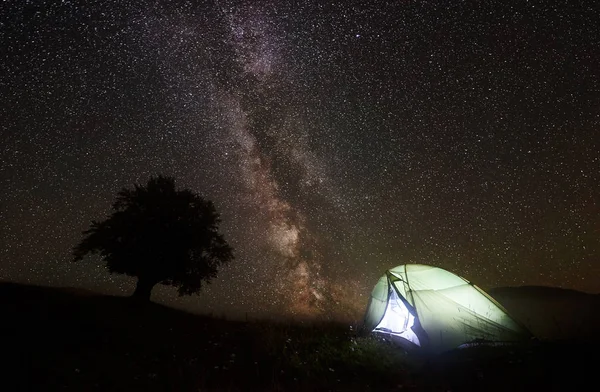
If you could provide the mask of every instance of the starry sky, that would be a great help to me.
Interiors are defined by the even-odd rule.
[[[200,296],[178,298],[174,289],[160,287],[152,295],[157,301],[197,311],[224,314],[361,317],[371,289],[386,269],[405,263],[431,264],[454,272],[485,288],[526,285],[549,285],[591,292],[600,292],[600,33],[600,4],[589,1],[286,1],[6,1],[0,8],[0,280],[88,289],[123,296],[133,291],[133,279],[107,273],[98,258],[72,264],[71,250],[91,221],[106,217],[117,191],[158,174],[174,176],[181,187],[189,188],[214,201],[222,216],[222,229],[237,257]]]

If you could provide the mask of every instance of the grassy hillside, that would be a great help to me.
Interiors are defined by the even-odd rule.
[[[4,283],[0,285],[0,309],[3,340],[1,390],[112,391],[232,391],[259,390],[278,391],[301,390],[379,391],[418,390],[444,391],[451,390],[527,390],[533,385],[551,390],[569,389],[591,377],[596,349],[590,345],[554,344],[533,344],[519,347],[479,348],[452,351],[440,356],[427,358],[407,354],[386,341],[367,336],[359,336],[346,325],[324,324],[297,324],[268,322],[237,322],[198,316],[155,304],[140,306],[126,298],[96,295],[86,292],[35,287]]]

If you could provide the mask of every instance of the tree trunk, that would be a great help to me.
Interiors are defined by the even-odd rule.
[[[138,278],[135,290],[131,297],[142,302],[150,302],[151,292],[153,288],[156,284],[151,281],[144,279]]]

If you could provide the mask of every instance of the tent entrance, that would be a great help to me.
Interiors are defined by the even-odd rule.
[[[409,311],[405,304],[399,297],[395,289],[391,288],[386,310],[383,317],[379,323],[375,328],[374,331],[379,331],[403,338],[419,346],[421,346],[419,339],[412,329],[415,323],[415,317]]]

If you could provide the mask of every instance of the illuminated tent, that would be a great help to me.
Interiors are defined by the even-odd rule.
[[[508,315],[504,308],[481,289],[463,278],[440,268],[416,264],[400,265],[389,270],[379,280],[372,292],[365,318],[365,327],[370,331],[388,334],[411,346],[417,346],[436,352],[441,352],[474,341],[482,341],[507,342],[527,339],[532,336],[528,330]]]

